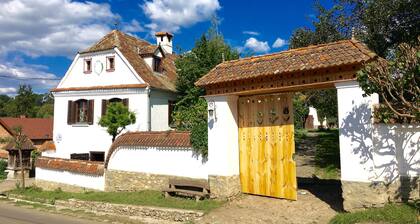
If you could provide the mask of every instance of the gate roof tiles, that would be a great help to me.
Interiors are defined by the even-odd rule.
[[[335,42],[288,50],[276,53],[259,56],[244,58],[225,62],[218,65],[195,83],[198,86],[203,86],[227,82],[254,78],[262,76],[275,75],[294,72],[301,72],[311,70],[341,66],[360,64],[367,62],[377,57],[375,53],[369,50],[367,46],[356,40],[343,40]]]

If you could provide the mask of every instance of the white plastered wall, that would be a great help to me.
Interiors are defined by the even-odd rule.
[[[46,169],[37,167],[36,170],[36,180],[43,180],[72,185],[92,189],[99,190],[103,191],[105,187],[105,182],[103,174],[99,176],[93,175],[82,174],[65,171],[55,170]]]
[[[373,169],[369,176],[369,180],[382,181],[389,183],[397,180],[400,176],[411,177],[420,177],[420,125],[396,124],[374,124],[373,137],[373,142],[374,148],[371,153],[372,155],[370,159],[373,164]]]
[[[169,117],[169,106],[168,101],[172,101],[176,100],[176,94],[171,92],[152,89],[150,95],[151,117],[151,130],[156,131],[163,131],[170,130],[168,119]]]
[[[208,125],[208,157],[209,175],[224,176],[230,176],[239,175],[239,156],[238,133],[238,117],[237,106],[238,96],[208,96],[206,98],[207,102],[215,102],[215,118],[209,118]]]
[[[202,179],[208,179],[208,168],[207,164],[203,162],[201,156],[195,156],[190,149],[180,148],[166,148],[144,147],[119,147],[112,155],[109,162],[108,167],[109,170],[114,170],[164,175],[183,177]]]

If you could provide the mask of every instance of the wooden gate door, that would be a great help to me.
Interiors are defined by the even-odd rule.
[[[285,94],[263,95],[244,97],[239,97],[239,137],[240,159],[240,176],[242,192],[246,193],[297,200],[297,193],[296,166],[293,160],[294,148],[294,134],[293,115],[292,94],[286,92]]]

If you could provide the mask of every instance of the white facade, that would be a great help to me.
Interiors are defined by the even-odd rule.
[[[75,153],[88,153],[91,151],[102,151],[106,153],[112,142],[112,138],[106,131],[106,129],[98,125],[102,112],[102,100],[109,100],[113,98],[125,99],[129,100],[129,110],[136,114],[136,123],[126,127],[125,131],[158,131],[171,130],[168,123],[169,109],[169,101],[176,100],[176,94],[172,92],[148,88],[130,88],[132,87],[114,89],[110,88],[94,88],[91,90],[83,90],[83,88],[90,87],[100,87],[124,85],[146,84],[139,76],[118,49],[116,48],[110,50],[92,53],[78,54],[66,74],[57,87],[57,89],[70,89],[66,91],[54,92],[55,103],[54,110],[54,140],[56,147],[56,153],[45,153],[46,156],[65,158],[70,158],[70,154]],[[93,124],[67,124],[68,108],[68,102],[80,100],[78,99],[94,100]],[[114,57],[115,68],[114,71],[107,71],[106,67],[107,57]],[[85,60],[91,60],[92,71],[88,73],[85,72]],[[73,90],[70,88],[82,88],[82,90]]]
[[[113,170],[135,172],[164,175],[193,178],[202,179],[208,179],[208,168],[207,163],[204,162],[200,156],[196,157],[190,149],[165,148],[143,147],[120,147],[114,151],[114,152],[111,156],[108,166],[108,170]]]
[[[85,188],[97,190],[104,191],[105,185],[105,180],[103,175],[98,176],[94,175],[83,174],[66,171],[45,169],[37,167],[36,170],[36,179],[51,181],[66,184],[80,187]]]

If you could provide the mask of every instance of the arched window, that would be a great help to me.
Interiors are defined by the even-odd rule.
[[[102,100],[102,116],[106,114],[107,108],[107,106],[111,103],[122,102],[124,106],[129,107],[129,99],[127,98],[122,99],[120,98],[112,98],[108,100]]]

